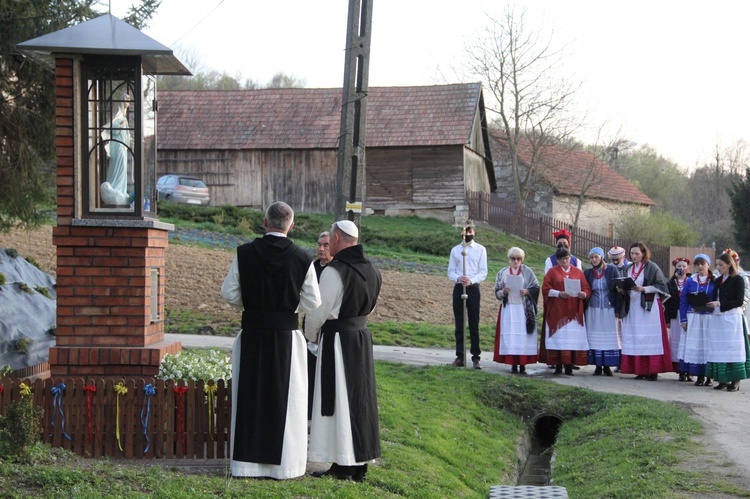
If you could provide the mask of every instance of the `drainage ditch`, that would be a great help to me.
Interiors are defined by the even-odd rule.
[[[550,472],[552,455],[558,432],[563,422],[559,416],[548,414],[539,414],[532,419],[533,426],[526,442],[525,462],[517,481],[517,485],[547,486],[550,482]]]

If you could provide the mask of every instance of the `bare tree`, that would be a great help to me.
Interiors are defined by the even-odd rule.
[[[694,223],[704,241],[715,244],[721,247],[730,247],[736,245],[734,237],[733,222],[732,218],[727,216],[732,210],[731,192],[733,187],[742,180],[742,174],[750,163],[750,157],[747,144],[741,140],[723,148],[718,142],[714,145],[713,161],[694,170],[689,177],[687,185],[688,189],[687,199],[692,201],[683,205],[683,213],[686,218]]]
[[[581,85],[566,80],[561,75],[563,52],[552,47],[552,34],[545,38],[539,33],[526,31],[525,11],[518,12],[511,7],[500,19],[488,18],[488,24],[484,32],[472,46],[467,49],[469,57],[468,70],[473,76],[478,76],[489,93],[486,103],[487,110],[500,132],[502,141],[506,142],[512,174],[514,194],[517,203],[524,205],[529,192],[540,179],[547,165],[542,160],[546,146],[562,144],[570,140],[578,125],[569,112],[573,97]],[[528,164],[520,165],[519,147],[526,147],[530,149],[525,156],[531,158]]]
[[[590,155],[581,171],[581,176],[575,179],[578,185],[573,222],[573,229],[578,228],[582,210],[586,203],[590,190],[606,181],[605,172],[610,171],[610,166],[617,161],[619,150],[625,148],[632,142],[622,137],[622,127],[609,139],[605,138],[607,124],[598,127],[594,144],[584,147]]]

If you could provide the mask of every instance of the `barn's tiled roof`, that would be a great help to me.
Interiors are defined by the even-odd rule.
[[[578,196],[581,192],[581,187],[587,172],[591,170],[592,166],[598,171],[594,182],[585,193],[587,197],[603,199],[645,205],[657,204],[606,163],[596,158],[594,154],[585,151],[573,150],[560,146],[546,146],[540,157],[540,164],[543,180],[554,188],[559,194]],[[521,140],[518,152],[520,162],[526,166],[531,162],[532,150],[529,141]],[[496,158],[507,157],[507,141],[495,134],[491,134],[492,147],[499,147],[503,149],[503,154],[492,154]]]
[[[164,91],[159,93],[158,144],[159,149],[337,149],[340,124],[342,89],[265,89],[233,91]],[[411,87],[370,87],[367,105],[366,147],[457,145],[468,143],[481,95],[481,85],[477,83]]]

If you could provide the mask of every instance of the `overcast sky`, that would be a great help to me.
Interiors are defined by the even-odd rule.
[[[683,167],[690,168],[710,160],[715,143],[727,148],[740,138],[750,141],[750,103],[746,52],[750,44],[750,1],[726,0],[715,2],[656,0],[602,1],[598,0],[531,0],[515,4],[526,9],[528,28],[554,32],[554,41],[568,48],[564,66],[584,82],[580,105],[587,110],[591,126],[607,122],[610,129],[622,126],[626,137],[639,145],[648,144]],[[264,83],[279,71],[305,80],[307,88],[342,86],[348,0],[162,0],[160,10],[144,33],[181,54],[190,53],[202,64],[201,70],[212,69]],[[487,23],[487,13],[499,18],[507,4],[504,0],[374,0],[369,86],[409,86],[460,82],[454,71],[465,59],[465,48]],[[131,0],[111,0],[112,14],[122,18]]]

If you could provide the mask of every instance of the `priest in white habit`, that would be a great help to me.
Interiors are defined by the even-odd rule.
[[[293,243],[286,235],[294,226],[294,211],[285,202],[275,202],[268,207],[264,219],[265,235],[239,247],[221,289],[222,295],[226,301],[242,310],[242,328],[235,341],[232,352],[232,406],[231,475],[237,477],[266,477],[284,479],[302,476],[306,470],[307,420],[307,350],[305,337],[299,327],[298,312],[314,310],[321,302],[315,269],[307,252]]]
[[[333,260],[325,267],[320,280],[322,305],[306,315],[305,332],[308,339],[319,344],[309,448],[309,461],[333,463],[328,470],[312,473],[316,477],[328,476],[362,482],[366,480],[367,464],[381,455],[378,411],[371,335],[367,327],[367,317],[375,307],[382,283],[381,274],[365,256],[362,246],[358,242],[358,228],[352,221],[345,220],[334,223],[330,234],[330,250]]]

